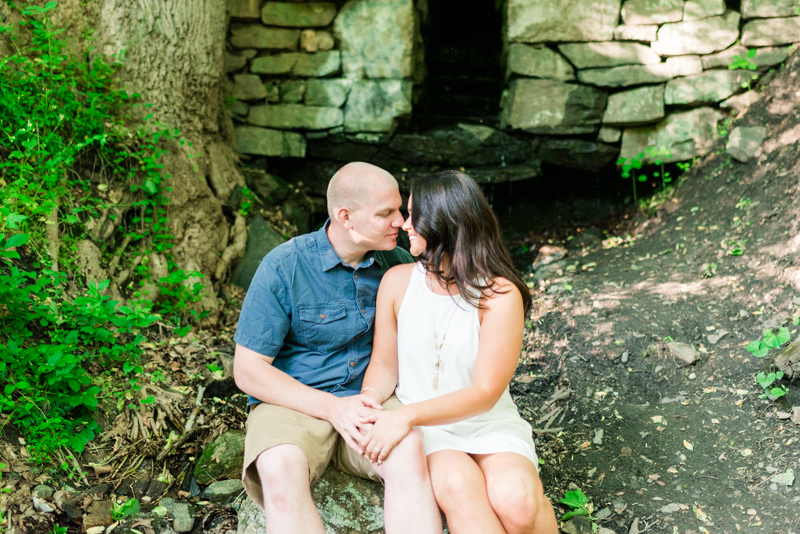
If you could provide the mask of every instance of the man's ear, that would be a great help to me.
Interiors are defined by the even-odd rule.
[[[339,223],[347,229],[352,229],[352,224],[350,220],[350,211],[346,208],[339,208],[336,212],[336,218]]]

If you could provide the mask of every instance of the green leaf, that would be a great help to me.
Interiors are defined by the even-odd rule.
[[[777,336],[770,329],[764,330],[763,336],[765,344],[770,348],[780,348],[780,342]]]
[[[140,401],[143,404],[153,404],[155,401],[155,399],[153,395],[149,395],[149,396],[145,398]]]
[[[788,329],[784,327],[780,327],[777,336],[776,336],[780,346],[786,344],[791,338],[791,334]]]
[[[191,330],[191,326],[185,326],[185,327],[178,329],[174,330],[174,334],[179,337],[183,337],[187,335]]]
[[[25,234],[17,234],[10,237],[6,242],[3,249],[7,249],[13,247],[17,247],[25,244],[28,240],[29,235]]]
[[[746,56],[749,60],[750,59],[754,58],[757,54],[757,49],[754,48],[747,51]]]
[[[17,213],[12,213],[7,216],[5,224],[8,229],[14,229],[18,228],[18,223],[22,222],[28,219],[28,217],[24,215]]]
[[[588,508],[584,507],[577,509],[573,510],[566,513],[561,517],[562,521],[565,521],[575,516],[588,516],[589,512]]]
[[[566,492],[564,497],[558,503],[564,504],[572,508],[579,508],[584,506],[588,504],[589,500],[587,496],[579,489],[575,490]]]
[[[781,397],[785,395],[786,393],[786,389],[782,387],[776,387],[771,389],[768,393],[773,397]]]

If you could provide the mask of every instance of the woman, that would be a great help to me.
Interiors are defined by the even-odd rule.
[[[394,411],[379,412],[362,422],[375,424],[362,438],[365,456],[379,464],[414,426],[421,429],[435,496],[452,532],[556,534],[557,526],[553,509],[543,492],[530,425],[521,419],[507,389],[518,362],[526,316],[531,304],[531,296],[503,246],[495,216],[477,184],[463,173],[448,170],[414,182],[408,204],[409,216],[403,227],[409,234],[412,255],[419,257],[418,264],[396,266],[385,274],[378,293],[375,337],[371,362],[365,376],[362,391],[384,402],[395,388],[403,407]]]

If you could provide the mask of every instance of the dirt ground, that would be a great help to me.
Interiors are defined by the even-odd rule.
[[[516,401],[534,425],[546,492],[556,502],[573,483],[587,494],[597,510],[608,507],[609,516],[598,524],[626,534],[638,519],[638,532],[800,533],[800,484],[783,485],[770,479],[791,469],[800,475],[800,426],[787,417],[800,402],[800,383],[784,381],[790,393],[775,402],[758,397],[762,390],[753,377],[766,365],[743,348],[766,328],[788,327],[796,338],[792,317],[800,313],[800,246],[798,189],[800,124],[798,58],[794,57],[750,110],[730,126],[764,125],[768,131],[762,156],[745,164],[730,160],[723,139],[687,173],[676,194],[651,218],[639,216],[612,229],[608,238],[588,249],[573,247],[562,275],[548,280],[534,293],[535,307],[526,337],[524,360],[511,387]],[[689,343],[701,352],[699,362],[683,368],[666,347],[669,341]]]

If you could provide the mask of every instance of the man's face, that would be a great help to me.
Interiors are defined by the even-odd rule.
[[[350,221],[352,225],[350,231],[353,241],[365,250],[391,250],[395,248],[399,229],[404,222],[400,209],[402,201],[397,187],[383,185],[372,189],[368,196],[368,201],[362,206],[350,212]]]

